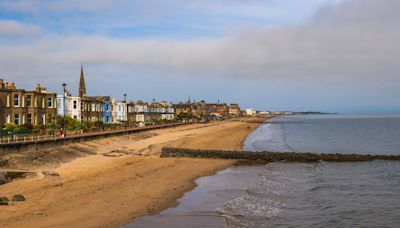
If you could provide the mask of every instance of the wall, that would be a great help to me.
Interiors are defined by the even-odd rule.
[[[171,124],[166,124],[153,126],[149,126],[140,128],[135,128],[123,130],[119,130],[100,132],[81,134],[83,135],[75,135],[69,136],[65,138],[57,138],[39,141],[31,141],[14,143],[6,144],[0,144],[0,156],[6,154],[19,152],[25,150],[34,150],[51,148],[63,145],[85,141],[98,139],[107,137],[118,136],[120,135],[137,133],[151,130],[167,128],[174,127],[187,124],[185,123],[175,123]]]

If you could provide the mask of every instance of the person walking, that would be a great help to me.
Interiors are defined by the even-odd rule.
[[[60,131],[60,138],[64,138],[65,136],[65,132],[63,128],[61,128]]]

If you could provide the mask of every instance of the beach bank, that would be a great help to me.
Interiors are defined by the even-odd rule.
[[[2,207],[0,211],[0,225],[8,227],[24,227],[33,224],[37,227],[116,227],[130,222],[138,217],[157,213],[176,204],[176,200],[184,193],[196,187],[192,181],[201,176],[209,175],[236,163],[232,160],[214,160],[183,158],[159,158],[161,148],[168,146],[200,149],[241,150],[243,142],[249,133],[258,127],[259,123],[225,121],[206,124],[196,124],[168,129],[150,131],[145,133],[108,138],[66,146],[62,150],[86,151],[80,158],[67,157],[64,161],[59,153],[55,152],[50,162],[39,161],[30,167],[36,171],[44,170],[56,173],[55,175],[18,180],[5,185],[0,186],[0,195],[10,197],[14,194],[22,194],[28,199],[24,202],[17,202],[12,205]],[[24,159],[14,159],[14,167],[28,162]]]

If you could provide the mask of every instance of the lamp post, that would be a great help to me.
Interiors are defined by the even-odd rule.
[[[67,85],[68,84],[64,83],[62,84],[63,88],[63,119],[62,123],[65,136],[66,134],[65,126],[66,110],[67,108],[66,101],[67,87],[66,89]]]
[[[67,88],[66,90],[67,85],[68,84],[64,83],[62,84],[63,88],[63,93],[64,91],[63,99],[63,105],[64,107],[63,106],[64,118],[66,115],[66,96]]]
[[[124,102],[122,103],[125,103],[123,109],[124,113],[123,117],[124,125],[125,132],[126,131],[127,125],[127,95],[128,94],[124,93]]]

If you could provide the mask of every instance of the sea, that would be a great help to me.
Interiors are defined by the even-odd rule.
[[[207,177],[201,177],[195,181],[198,186],[192,191],[187,193],[180,199],[177,207],[165,210],[158,215],[142,217],[123,227],[234,227],[393,227],[400,227],[400,161],[382,161],[378,160],[367,162],[347,162],[343,163],[329,162],[307,163],[293,163],[277,162],[264,165],[244,165],[234,166]],[[400,114],[358,115],[337,115],[305,115],[276,117],[261,126],[247,137],[244,143],[244,150],[255,153],[259,151],[337,153],[400,155]]]

